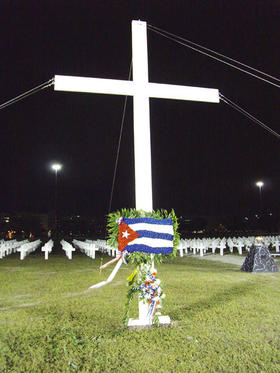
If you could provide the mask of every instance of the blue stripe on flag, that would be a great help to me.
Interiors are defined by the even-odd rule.
[[[173,223],[172,219],[158,219],[146,217],[141,217],[143,218],[123,218],[123,220],[127,225],[143,223],[151,224],[166,225],[173,225]]]
[[[173,236],[172,234],[164,233],[159,233],[146,230],[137,230],[136,232],[140,235],[139,238],[142,237],[144,237],[156,239],[162,239],[170,241],[173,241]]]
[[[124,249],[127,250],[129,252],[141,251],[142,252],[153,254],[171,254],[173,250],[173,247],[168,247],[154,248],[146,245],[140,244],[135,244],[133,245],[128,246]]]

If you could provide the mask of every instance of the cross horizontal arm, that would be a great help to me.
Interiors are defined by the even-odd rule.
[[[147,97],[169,99],[186,100],[219,103],[219,92],[217,89],[186,86],[155,83],[144,83],[139,86],[139,85],[132,81],[119,80],[111,79],[93,78],[70,76],[55,75],[54,89],[60,91],[66,91],[90,93],[111,94],[133,96],[141,91],[142,94]]]
[[[54,90],[63,91],[82,92],[89,93],[112,94],[134,96],[134,91],[133,82],[131,81],[108,79],[97,78],[79,77],[73,76],[55,75],[54,86]]]
[[[206,102],[219,103],[219,90],[210,88],[204,88],[188,86],[175,85],[155,83],[148,83],[148,96],[154,98],[175,99],[180,100],[201,101]]]

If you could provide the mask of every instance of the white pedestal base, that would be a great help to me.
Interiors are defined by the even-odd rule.
[[[134,319],[130,318],[128,322],[128,327],[145,326],[152,326],[153,324],[153,318]],[[158,316],[159,324],[161,325],[165,324],[166,325],[171,324],[171,321],[169,316]]]
[[[151,309],[152,305],[139,299],[138,302],[139,315],[139,319],[134,319],[130,318],[128,322],[128,327],[137,327],[154,326],[153,321],[156,316],[151,315],[155,313],[156,309],[160,309],[162,308],[161,302],[158,303],[155,309]],[[158,316],[158,324],[161,325],[167,325],[171,324],[171,321],[169,316],[160,316],[162,315]],[[156,271],[153,265],[152,264],[152,268],[151,272]]]

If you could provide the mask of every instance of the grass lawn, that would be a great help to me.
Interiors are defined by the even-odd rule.
[[[166,295],[162,313],[171,316],[173,326],[138,330],[121,329],[121,325],[127,288],[126,280],[133,267],[123,265],[112,284],[90,291],[86,290],[91,284],[107,279],[112,267],[99,274],[100,256],[93,260],[81,254],[74,253],[72,262],[62,255],[51,254],[48,261],[44,260],[42,253],[33,253],[21,262],[16,254],[0,260],[0,372],[123,372],[251,372],[280,372],[280,273],[256,274],[241,272],[237,266],[186,257],[173,260],[157,266],[159,277],[162,281]],[[135,299],[131,311],[131,317],[137,317],[137,303]],[[110,259],[104,256],[104,262]]]

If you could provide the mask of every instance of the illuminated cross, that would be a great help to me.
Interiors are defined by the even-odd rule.
[[[76,77],[56,75],[53,89],[63,91],[82,92],[133,96],[134,120],[134,148],[135,170],[135,197],[137,210],[153,211],[152,188],[151,155],[150,134],[150,125],[149,98],[159,98],[198,101],[219,103],[219,93],[217,89],[202,88],[186,86],[152,83],[148,80],[147,27],[146,22],[138,21],[132,21],[132,45],[133,67],[133,81],[129,81],[97,78]]]

